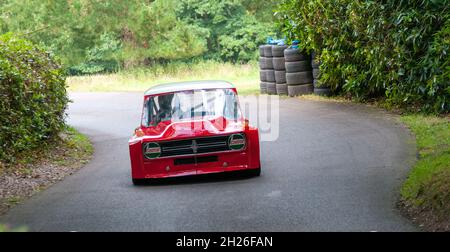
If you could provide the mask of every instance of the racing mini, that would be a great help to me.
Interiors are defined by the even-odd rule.
[[[129,141],[132,180],[134,184],[142,184],[150,179],[154,179],[236,171],[246,171],[256,176],[260,175],[261,167],[258,129],[250,125],[248,120],[243,117],[240,107],[236,89],[232,84],[222,81],[200,81],[164,84],[154,87],[145,92],[141,121],[141,125],[135,129],[135,133]]]

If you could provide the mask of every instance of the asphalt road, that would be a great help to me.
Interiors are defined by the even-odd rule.
[[[131,182],[127,141],[139,121],[143,94],[129,93],[82,94],[77,93],[70,96],[74,101],[69,110],[69,123],[91,137],[96,150],[92,161],[83,169],[13,209],[0,219],[0,223],[8,223],[14,226],[26,225],[33,231],[416,231],[415,227],[395,209],[399,188],[415,158],[414,141],[405,128],[396,122],[395,118],[376,109],[352,104],[310,101],[298,99],[280,99],[280,136],[277,141],[262,143],[261,149],[262,167],[262,176],[255,178],[222,177],[183,180],[145,187],[134,187]]]

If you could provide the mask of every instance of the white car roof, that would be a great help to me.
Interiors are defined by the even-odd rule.
[[[206,81],[197,81],[179,82],[163,84],[155,86],[149,89],[145,93],[145,95],[155,95],[165,93],[171,93],[185,91],[195,90],[214,89],[233,89],[234,87],[232,84],[226,81],[212,80],[208,80]]]

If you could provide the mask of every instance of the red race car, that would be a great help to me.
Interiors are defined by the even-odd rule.
[[[258,129],[249,125],[249,121],[244,118],[240,109],[237,91],[232,84],[222,81],[200,81],[165,84],[154,87],[145,92],[141,124],[136,130],[129,143],[132,177],[133,183],[137,185],[152,179],[225,172],[244,170],[256,176],[260,175],[261,167]]]

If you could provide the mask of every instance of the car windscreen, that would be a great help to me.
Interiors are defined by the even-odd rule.
[[[152,96],[147,99],[144,108],[142,124],[146,126],[155,126],[164,121],[183,121],[203,119],[211,119],[223,117],[229,120],[238,120],[241,116],[237,96],[231,89],[211,89],[207,90],[200,90],[184,91],[166,94]]]

